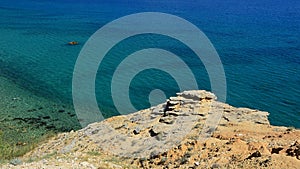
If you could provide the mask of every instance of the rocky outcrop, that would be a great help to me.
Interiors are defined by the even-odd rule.
[[[236,108],[224,103],[218,102],[214,94],[204,91],[187,91],[178,93],[176,97],[172,97],[164,103],[157,106],[128,115],[112,117],[101,122],[90,124],[85,128],[75,132],[60,134],[26,155],[24,158],[36,158],[54,155],[49,159],[50,163],[58,159],[66,160],[64,157],[68,159],[79,159],[71,165],[80,165],[84,162],[93,166],[101,166],[103,159],[115,159],[115,162],[107,163],[106,168],[124,168],[128,167],[151,168],[216,168],[224,167],[226,168],[247,167],[271,167],[275,168],[284,164],[282,160],[288,161],[290,167],[300,166],[299,153],[299,144],[300,132],[297,130],[292,130],[285,127],[275,127],[270,125],[267,117],[269,113],[245,108]]]

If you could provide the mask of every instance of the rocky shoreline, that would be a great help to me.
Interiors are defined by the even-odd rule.
[[[246,108],[236,108],[224,103],[218,102],[214,94],[201,90],[178,93],[176,97],[171,97],[167,102],[151,108],[127,115],[113,117],[100,122],[91,124],[81,130],[57,135],[41,145],[21,158],[16,159],[20,162],[3,165],[2,168],[297,168],[300,164],[300,131],[292,128],[271,126],[268,120],[268,113]]]

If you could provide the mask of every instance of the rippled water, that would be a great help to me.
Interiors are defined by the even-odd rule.
[[[270,118],[272,124],[300,127],[300,15],[300,2],[296,0],[262,1],[246,1],[232,0],[224,2],[220,0],[210,1],[151,1],[143,0],[138,2],[117,0],[109,1],[99,1],[93,0],[83,1],[57,0],[51,1],[27,0],[22,2],[15,0],[1,0],[0,5],[0,75],[7,77],[35,94],[53,100],[62,100],[68,104],[72,104],[71,90],[73,69],[78,55],[83,45],[92,34],[105,24],[115,19],[131,13],[150,11],[170,13],[184,18],[196,25],[209,37],[219,54],[224,65],[227,81],[227,102],[235,106],[241,106],[264,110],[271,113]],[[123,58],[134,51],[149,47],[157,47],[169,50],[181,56],[196,74],[199,88],[210,90],[209,80],[205,69],[201,62],[195,58],[188,48],[177,41],[163,36],[153,35],[146,35],[133,37],[121,42],[109,53],[107,58],[99,68],[96,84],[97,100],[106,117],[117,114],[111,100],[110,84],[113,72]],[[130,89],[130,97],[137,110],[150,106],[148,96],[151,91],[158,88],[164,90],[167,96],[173,95],[179,90],[175,80],[167,74],[158,70],[148,70],[140,73],[133,79]],[[65,45],[66,43],[73,40],[79,41],[80,45],[74,46]]]

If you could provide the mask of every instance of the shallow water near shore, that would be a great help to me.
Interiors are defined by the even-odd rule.
[[[41,1],[29,0],[20,2],[16,0],[2,0],[0,4],[0,69],[1,83],[6,85],[1,86],[1,118],[8,119],[35,117],[58,130],[65,131],[78,127],[78,123],[75,118],[72,104],[72,81],[73,69],[78,55],[84,44],[91,35],[103,25],[122,16],[138,12],[151,11],[170,13],[184,18],[196,25],[207,35],[218,52],[223,63],[227,80],[227,103],[239,107],[246,107],[268,111],[271,124],[300,127],[300,51],[300,3],[295,0],[273,2],[268,0],[248,2],[242,2],[235,0],[224,2],[218,0],[214,2],[206,1],[197,2],[165,1],[160,2],[140,1],[99,1],[93,0],[72,2],[68,0],[58,1]],[[197,81],[200,89],[210,90],[209,80],[205,68],[184,45],[165,37],[154,35],[146,35],[131,38],[119,44],[111,53],[113,57],[107,59],[103,64],[106,68],[99,68],[99,72],[104,72],[106,76],[97,75],[96,88],[98,103],[106,118],[118,114],[112,102],[110,94],[110,87],[111,75],[122,57],[130,54],[130,52],[148,47],[156,47],[171,50],[182,56],[192,70],[196,72]],[[176,81],[164,73],[152,69],[141,73],[132,81],[130,98],[132,102],[137,109],[149,108],[148,93],[155,88],[159,88],[165,91],[168,98],[178,92]],[[78,41],[79,45],[71,46],[66,44],[70,41]],[[10,86],[17,86],[18,90],[11,90]],[[65,112],[59,112],[62,108]],[[155,73],[155,78],[151,77]],[[9,83],[4,80],[8,79]]]
[[[1,123],[1,129],[5,130],[4,126],[7,124],[14,126],[14,124],[20,124],[28,127],[28,124],[37,129],[39,128],[47,130],[58,131],[69,131],[73,129],[79,129],[80,127],[74,112],[73,108],[68,105],[61,102],[57,101],[50,100],[39,96],[37,96],[13,83],[13,82],[5,78],[0,77],[1,95],[0,94],[1,103],[0,101],[1,111],[0,121]]]

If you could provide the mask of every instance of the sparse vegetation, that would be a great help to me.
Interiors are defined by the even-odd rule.
[[[14,124],[9,121],[7,122],[1,122],[0,127],[0,162],[5,162],[12,159],[23,155],[28,152],[34,148],[41,142],[45,140],[54,135],[54,132],[49,131],[42,128],[34,128],[27,126],[23,126],[19,124]]]
[[[87,154],[93,156],[97,156],[101,155],[101,153],[97,151],[91,151],[87,152]]]

